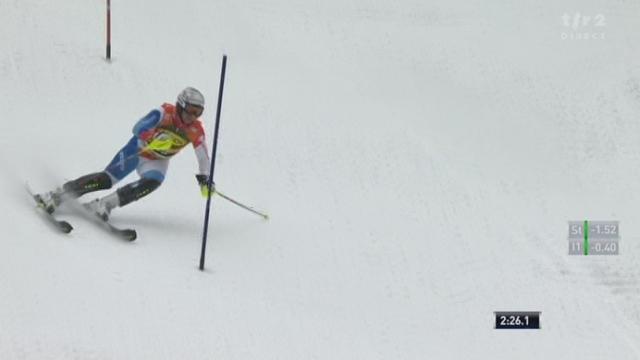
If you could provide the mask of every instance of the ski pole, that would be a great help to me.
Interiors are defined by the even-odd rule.
[[[262,217],[266,220],[270,219],[269,218],[269,215],[258,211],[235,200],[225,195],[216,189],[215,193],[224,199],[234,204],[251,212]]]

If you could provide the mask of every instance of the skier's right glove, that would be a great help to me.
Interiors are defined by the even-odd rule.
[[[199,174],[200,175],[196,175],[196,179],[200,187],[202,196],[208,198],[209,194],[214,195],[215,193],[215,184],[212,180],[211,187],[210,189],[208,186],[208,177],[207,175]]]

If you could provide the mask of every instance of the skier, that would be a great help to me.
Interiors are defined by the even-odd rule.
[[[196,180],[201,189],[202,195],[206,197],[209,192],[214,193],[215,187],[208,188],[210,159],[206,146],[204,130],[199,117],[203,114],[205,101],[201,92],[194,88],[188,86],[179,94],[175,105],[167,103],[151,111],[136,123],[133,129],[133,137],[115,156],[103,171],[85,175],[66,183],[60,188],[39,195],[47,212],[53,213],[58,206],[67,199],[76,198],[94,191],[109,189],[128,175],[135,169],[141,178],[122,187],[110,194],[83,205],[106,221],[114,208],[124,206],[151,193],[162,184],[171,158],[189,143],[193,145],[198,160],[199,170]]]

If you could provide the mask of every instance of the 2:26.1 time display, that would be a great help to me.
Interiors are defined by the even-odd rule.
[[[524,326],[525,327],[529,325],[529,316],[527,315],[521,316],[517,315],[513,315],[509,316],[501,315],[499,319],[500,326],[507,327],[520,327]]]
[[[495,312],[495,329],[539,329],[540,323],[540,312],[506,312]]]

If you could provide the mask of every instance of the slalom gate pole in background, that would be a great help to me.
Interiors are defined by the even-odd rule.
[[[106,52],[106,58],[109,62],[111,59],[111,0],[106,0],[107,7],[106,28],[107,26],[106,33],[107,31]]]
[[[218,138],[221,108],[223,96],[224,84],[226,70],[227,56],[223,55],[218,97],[215,125],[213,145],[211,159],[211,163],[208,181],[208,188],[211,189],[213,181],[214,172]],[[206,246],[211,202],[211,190],[208,193],[205,211],[205,215],[203,231],[201,255],[199,269],[204,270]]]

